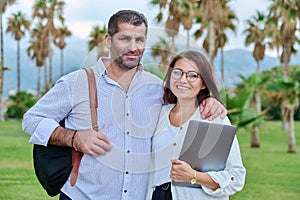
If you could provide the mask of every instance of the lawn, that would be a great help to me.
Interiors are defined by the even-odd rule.
[[[297,148],[298,154],[287,154],[287,133],[281,130],[281,125],[279,121],[267,121],[261,129],[260,134],[261,148],[255,149],[250,148],[250,132],[243,129],[238,130],[238,136],[242,153],[243,160],[247,170],[246,184],[243,190],[231,197],[231,200],[283,200],[287,199],[292,200],[300,200],[300,121],[295,123],[296,131],[296,138],[298,142]],[[58,197],[52,198],[48,197],[46,193],[39,184],[34,174],[32,160],[32,145],[28,144],[29,137],[21,131],[21,122],[5,122],[0,124],[0,199],[7,200],[23,199],[21,200],[58,199]]]

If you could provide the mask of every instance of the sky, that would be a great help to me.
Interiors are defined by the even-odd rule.
[[[107,22],[110,16],[117,11],[121,9],[134,9],[143,13],[147,18],[149,23],[149,27],[157,27],[162,25],[157,25],[154,19],[159,9],[149,4],[150,0],[99,0],[65,0],[66,4],[64,11],[65,22],[67,26],[72,32],[73,36],[88,39],[88,36],[91,31],[93,26],[98,25],[102,25]],[[262,11],[266,11],[270,4],[270,0],[232,0],[230,6],[236,14],[239,20],[237,27],[237,33],[235,34],[228,32],[229,42],[224,49],[246,49],[244,44],[245,34],[241,33],[246,27],[246,20],[254,16],[257,10]],[[27,17],[31,17],[32,13],[32,8],[35,0],[17,0],[16,5],[8,7],[4,17],[4,31],[6,28],[7,18],[17,11],[21,11],[26,14]],[[246,48],[251,50],[252,46]],[[272,55],[272,51],[267,54]]]

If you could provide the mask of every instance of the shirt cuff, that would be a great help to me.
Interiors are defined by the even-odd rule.
[[[217,196],[223,196],[224,194],[224,188],[231,184],[235,179],[235,177],[231,176],[230,175],[228,172],[224,171],[222,172],[208,172],[209,176],[217,183],[219,184],[220,188],[213,190],[209,188],[202,186],[202,188],[204,191],[206,193],[210,195]]]
[[[55,129],[55,128],[59,126],[59,123],[52,119],[50,119],[46,118],[46,119],[41,120],[34,132],[30,138],[29,143],[37,144],[40,145],[47,146],[49,139],[52,133]]]

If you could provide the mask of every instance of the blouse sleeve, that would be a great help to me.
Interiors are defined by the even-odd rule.
[[[228,157],[225,169],[222,171],[214,172],[216,171],[207,172],[210,176],[215,182],[219,184],[220,188],[216,189],[217,190],[212,190],[206,187],[202,186],[203,191],[208,194],[214,196],[218,197],[223,196],[228,196],[233,194],[239,191],[243,188],[245,180],[246,172],[246,170],[242,162],[239,146],[237,138],[235,137]]]

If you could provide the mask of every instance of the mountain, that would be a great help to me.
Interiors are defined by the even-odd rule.
[[[234,85],[236,83],[240,82],[242,80],[237,76],[240,74],[247,77],[248,76],[256,72],[256,69],[257,65],[255,60],[253,57],[252,52],[247,50],[241,49],[234,49],[236,50],[231,50],[225,51],[224,56],[224,63],[225,79],[224,84],[226,87],[230,87]],[[269,56],[265,56],[263,60],[260,63],[260,70],[263,71],[268,70],[276,66],[280,65],[279,59],[274,57]],[[292,56],[290,64],[300,64],[300,54],[297,54]],[[215,64],[219,72],[221,71],[220,66],[221,60],[219,54],[215,60]]]
[[[222,84],[227,87],[232,87],[241,80],[238,75],[248,76],[256,71],[256,63],[252,55],[252,52],[244,49],[236,49],[234,50],[230,50],[224,51],[224,58],[225,80]],[[87,45],[87,40],[80,39],[70,39],[64,53],[64,70],[65,74],[74,70],[79,69],[88,54]],[[37,68],[34,62],[28,58],[26,51],[26,46],[21,49],[21,90],[31,91],[35,91],[37,87]],[[16,52],[15,48],[16,44],[9,44],[5,50],[5,66],[9,67],[12,69],[5,72],[4,87],[4,98],[16,90],[17,85],[16,64]],[[53,81],[55,81],[59,78],[60,68],[60,51],[55,47],[53,58]],[[262,70],[267,70],[279,65],[279,62],[277,58],[266,56],[260,66]],[[143,62],[147,68],[147,63],[158,63],[151,56],[151,50],[146,50],[143,58]],[[217,80],[220,80],[220,55],[215,58],[216,75]],[[300,58],[299,53],[297,56],[293,56],[291,60],[291,64],[299,64]],[[40,77],[43,79],[43,69]]]

